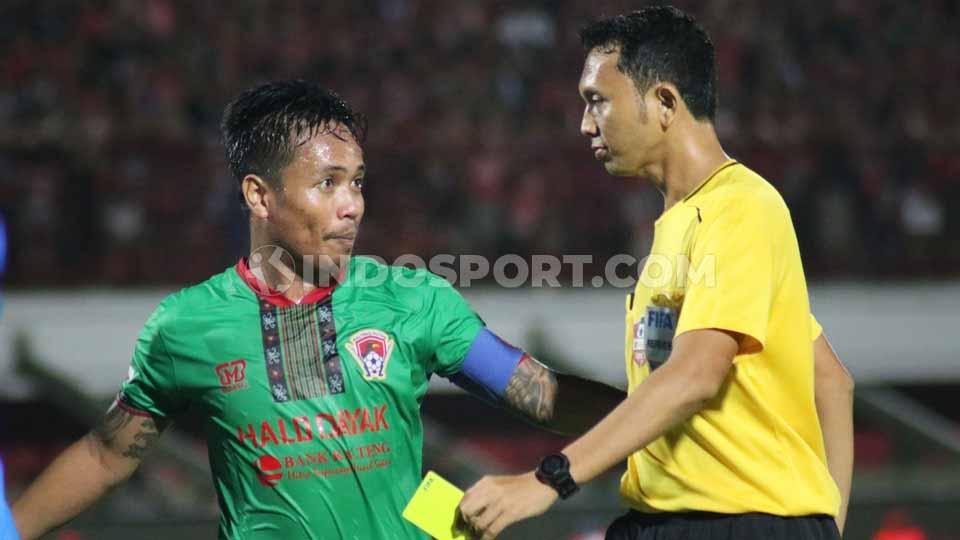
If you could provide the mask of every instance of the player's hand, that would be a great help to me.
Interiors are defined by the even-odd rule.
[[[532,471],[526,474],[513,476],[486,476],[465,492],[459,507],[461,518],[476,534],[475,538],[483,540],[492,540],[508,526],[522,520],[542,514],[557,500],[558,494],[554,489],[539,482]]]

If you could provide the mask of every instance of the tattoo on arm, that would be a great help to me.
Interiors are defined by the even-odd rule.
[[[111,447],[114,443],[118,435],[134,418],[134,416],[117,405],[113,405],[107,412],[103,419],[94,429],[94,435],[104,446]]]
[[[142,460],[146,452],[159,437],[160,433],[156,423],[150,419],[146,419],[141,422],[140,430],[134,435],[134,442],[121,454],[127,457],[138,460]]]
[[[558,387],[556,375],[548,368],[530,357],[526,357],[518,366],[509,381],[504,396],[507,403],[513,408],[537,423],[544,424],[549,423],[554,417]]]
[[[131,413],[115,405],[107,413],[101,422],[94,429],[93,434],[103,446],[117,450],[125,457],[137,460],[142,460],[146,452],[159,437],[162,430],[166,427],[166,423],[159,419],[142,417]],[[132,423],[138,423],[137,430],[132,440],[125,449],[117,448],[118,443],[122,445],[119,439],[121,433]]]

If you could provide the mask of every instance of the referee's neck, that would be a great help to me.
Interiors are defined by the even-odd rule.
[[[730,158],[723,150],[712,124],[707,122],[692,122],[672,141],[668,142],[666,155],[661,169],[662,175],[658,183],[664,198],[664,211],[669,210],[672,206],[681,201],[705,182],[711,174]]]

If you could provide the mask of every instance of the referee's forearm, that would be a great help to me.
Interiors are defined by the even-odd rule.
[[[815,403],[824,440],[828,469],[838,487],[841,497],[841,502],[836,521],[842,533],[845,524],[851,487],[854,462],[854,441],[853,414],[854,380],[835,353],[825,336],[821,336],[814,342],[815,376]]]
[[[853,392],[842,388],[833,388],[826,392],[818,386],[816,402],[825,444],[829,472],[837,485],[841,496],[841,504],[837,517],[838,527],[842,530],[845,523],[851,487],[854,461],[853,438]]]
[[[844,378],[829,378],[818,375],[815,388],[816,406],[823,436],[829,472],[837,485],[841,496],[841,503],[837,517],[837,523],[842,533],[845,524],[851,487],[854,462],[853,435],[853,385]]]
[[[626,459],[629,455],[646,446],[672,427],[686,420],[701,409],[710,393],[702,385],[692,384],[688,374],[679,366],[668,361],[654,372],[603,420],[583,436],[563,450],[571,461],[571,474],[578,483],[584,484]]]

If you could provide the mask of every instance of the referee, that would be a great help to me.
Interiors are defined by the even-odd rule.
[[[625,363],[630,397],[590,431],[558,454],[545,457],[535,472],[518,476],[485,478],[469,490],[459,508],[467,522],[489,540],[515,521],[543,513],[557,498],[573,496],[578,487],[627,459],[620,492],[631,510],[608,527],[607,540],[738,539],[837,539],[843,529],[852,471],[852,381],[811,316],[806,283],[790,214],[781,196],[767,181],[723,152],[714,127],[717,99],[714,47],[706,33],[691,17],[672,7],[655,7],[590,23],[580,34],[588,55],[578,87],[586,105],[580,129],[609,174],[651,181],[664,195],[664,212],[656,222],[653,246],[635,290],[626,301]]]

